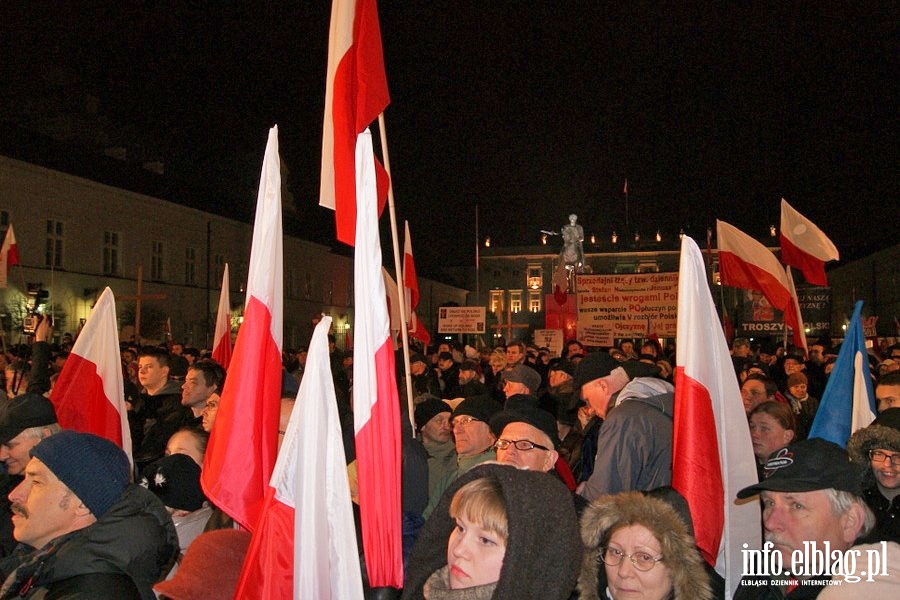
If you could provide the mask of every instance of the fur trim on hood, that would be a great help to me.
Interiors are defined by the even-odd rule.
[[[602,496],[593,502],[585,511],[581,520],[581,533],[585,551],[578,587],[582,600],[598,600],[605,597],[605,590],[598,590],[599,572],[604,566],[600,558],[600,547],[609,532],[622,526],[639,524],[649,529],[660,543],[664,564],[672,572],[674,600],[710,600],[713,596],[700,554],[684,522],[673,507],[661,500],[636,492],[627,492],[622,494]]]
[[[851,461],[866,466],[863,484],[864,489],[874,485],[875,481],[870,464],[870,460],[868,456],[869,451],[875,449],[883,449],[895,452],[900,452],[900,430],[889,424],[882,424],[881,420],[890,423],[894,422],[884,418],[885,413],[881,414],[877,420],[867,427],[856,431],[851,437],[848,443],[847,448]],[[900,409],[896,409],[899,413]]]

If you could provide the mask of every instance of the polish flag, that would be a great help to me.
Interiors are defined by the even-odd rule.
[[[791,304],[789,309],[794,314],[794,318],[800,327],[792,328],[793,343],[797,348],[802,349],[803,355],[807,356],[808,346],[805,331],[805,325],[803,320],[799,303],[799,297],[794,282],[790,266],[785,267],[786,278],[788,283],[788,289],[791,295]]]
[[[217,314],[215,331],[213,345],[212,358],[227,370],[230,364],[232,353],[231,335],[229,271],[228,265],[226,262],[224,269]]]
[[[19,263],[19,258],[17,245],[12,224],[10,222],[0,250],[0,288],[6,288],[8,284],[8,268]]]
[[[395,350],[400,347],[400,343],[398,339],[400,335],[402,319],[399,308],[399,289],[396,283],[385,268],[382,266],[382,273],[386,294],[387,304],[390,323],[391,339]]]
[[[419,303],[420,296],[412,248],[408,221],[405,221],[405,231],[403,277],[406,305],[409,312],[408,331],[411,336],[421,341],[426,345],[430,343],[431,339],[430,335],[417,316],[416,309]]]
[[[706,270],[699,247],[689,236],[682,238],[678,291],[677,354],[675,377],[675,403],[673,445],[673,487],[687,499],[694,525],[696,542],[704,557],[725,579],[729,598],[733,595],[742,574],[742,543],[757,549],[760,543],[760,515],[758,502],[735,505],[736,492],[758,480],[749,431],[737,381],[729,352],[706,279]]]
[[[377,6],[375,0],[334,0],[332,6],[327,71],[321,174],[320,205],[335,210],[338,240],[349,245],[354,244],[357,199],[354,178],[356,170],[354,159],[358,134],[364,131],[384,110],[390,102],[385,71]],[[388,175],[372,153],[378,182],[379,215],[389,186]]]
[[[358,203],[354,265],[355,304],[357,308],[354,347],[353,375],[354,389],[354,417],[362,538],[368,576],[372,587],[402,587],[403,579],[401,526],[401,450],[399,400],[395,375],[395,365],[382,271],[382,258],[377,219],[376,188],[371,134],[367,130],[358,137],[356,153],[356,195]]]
[[[215,422],[210,437],[201,476],[202,487],[209,500],[251,532],[256,525],[276,459],[282,373],[281,357],[283,322],[283,266],[280,165],[277,126],[269,131],[259,188],[250,259],[244,320],[239,332]]]
[[[796,311],[792,307],[794,302],[790,286],[784,270],[775,255],[759,242],[724,221],[717,220],[717,238],[719,250],[719,265],[722,284],[744,289],[759,290],[772,306],[784,313],[785,323],[793,329],[795,345],[801,346],[800,333],[802,326]]]
[[[825,262],[839,259],[839,252],[829,238],[813,223],[794,209],[782,197],[781,204],[781,231],[780,235],[781,251],[781,259],[784,264],[795,267],[802,272],[806,281],[814,285],[827,286],[827,280],[824,268]]]
[[[316,327],[310,344],[307,366],[271,479],[262,516],[254,533],[242,570],[235,597],[248,600],[314,599],[337,600],[363,598],[359,558],[341,431],[329,358],[327,336],[332,320],[325,315]]]
[[[107,287],[100,296],[76,341],[53,389],[51,399],[56,411],[58,422],[63,428],[95,434],[116,443],[131,457],[132,453],[131,440],[125,403],[114,293]]]

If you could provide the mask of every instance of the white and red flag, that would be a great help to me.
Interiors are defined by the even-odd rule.
[[[0,288],[6,288],[8,284],[8,268],[19,263],[19,258],[17,245],[12,224],[10,223],[6,232],[0,251]]]
[[[781,203],[781,231],[780,235],[781,251],[781,260],[786,265],[792,266],[800,270],[808,283],[821,286],[827,286],[827,280],[824,267],[826,262],[839,259],[839,252],[833,243],[817,226],[788,204],[786,200],[782,198]]]
[[[122,448],[132,458],[131,438],[124,397],[123,378],[114,295],[108,286],[100,296],[75,343],[54,387],[51,396],[57,415],[58,422],[63,428],[92,433],[110,440]]]
[[[359,136],[356,150],[357,214],[354,265],[354,283],[356,314],[353,369],[354,419],[362,538],[368,577],[372,587],[402,587],[403,579],[401,526],[401,438],[399,406],[394,357],[382,270],[382,257],[377,218],[375,174],[371,134],[367,130]]]
[[[407,325],[409,335],[419,340],[427,346],[431,340],[430,335],[417,315],[416,309],[419,303],[420,296],[413,254],[408,220],[405,225],[404,255],[403,270],[403,282],[407,309],[409,313],[409,319]]]
[[[794,318],[800,327],[793,329],[792,333],[794,344],[798,349],[802,349],[803,356],[806,356],[808,352],[808,345],[805,332],[805,325],[802,316],[799,301],[799,297],[794,282],[790,266],[785,267],[786,278],[788,283],[788,288],[791,295],[791,304],[789,310],[793,312]]]
[[[202,488],[210,501],[252,532],[257,522],[276,458],[282,375],[281,355],[283,328],[283,265],[280,164],[277,126],[269,131],[258,194],[249,267],[244,319],[237,338],[229,370],[208,444],[201,479]]]
[[[385,71],[377,6],[375,0],[334,0],[332,6],[327,69],[320,196],[320,205],[335,210],[337,239],[351,246],[354,242],[356,213],[355,154],[357,138],[384,110],[390,102]],[[389,184],[387,174],[373,154],[373,164],[376,172],[380,215]]]
[[[229,367],[232,355],[231,332],[231,317],[229,270],[227,262],[224,268],[216,321],[215,332],[213,342],[212,358],[227,370]]]
[[[717,220],[717,239],[719,251],[719,265],[722,284],[734,287],[760,291],[773,307],[783,312],[785,324],[792,328],[794,343],[799,347],[803,343],[800,336],[802,325],[793,306],[794,299],[784,270],[775,255],[762,244],[726,222]]]
[[[399,340],[402,326],[402,319],[399,308],[399,289],[396,283],[385,268],[382,266],[382,273],[386,293],[388,312],[390,319],[390,325],[391,337],[394,349],[400,348],[401,344]]]
[[[341,430],[329,360],[327,336],[332,319],[325,315],[315,328],[310,345],[307,365],[266,496],[266,507],[254,533],[243,567],[235,598],[277,600],[290,599],[350,600],[363,598],[359,558]]]
[[[756,465],[746,418],[733,365],[707,282],[705,266],[699,247],[689,236],[682,239],[678,288],[677,363],[675,374],[675,404],[673,444],[673,487],[685,497],[691,510],[696,542],[704,557],[725,578],[728,597],[732,596],[740,580],[742,569],[742,543],[753,549],[760,547],[760,515],[758,502],[735,504],[737,491],[757,482]]]

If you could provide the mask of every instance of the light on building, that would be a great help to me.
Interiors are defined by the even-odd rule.
[[[635,232],[634,236],[634,240],[635,242],[639,242],[640,240],[640,236],[639,232]]]
[[[616,232],[614,231],[612,234],[611,238],[611,242],[612,244],[616,244],[618,240],[618,237]]]
[[[657,230],[655,238],[657,243],[662,241],[661,231]]]
[[[542,244],[545,245],[547,244],[548,238],[546,234],[542,234],[541,239]]]
[[[774,224],[771,224],[769,228],[769,232],[771,237],[775,237],[776,235],[776,228]]]
[[[682,227],[679,232],[679,238],[680,240],[684,238],[685,233]]]
[[[591,235],[590,240],[591,244],[596,244],[596,237],[595,235]]]
[[[491,241],[490,237],[488,237],[485,240],[484,245],[487,249],[488,248],[491,246]]]

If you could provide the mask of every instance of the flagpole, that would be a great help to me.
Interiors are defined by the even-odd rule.
[[[388,201],[395,269],[398,282],[402,284],[403,273],[401,266],[393,189],[393,182],[388,151],[384,113],[378,115],[379,133],[384,167],[389,177],[388,196]],[[403,351],[407,398],[408,418],[412,427],[413,435],[415,435],[414,406],[410,368],[410,356],[407,326],[409,319],[409,315],[405,299],[405,293],[398,293],[398,303],[401,315],[401,332]]]

